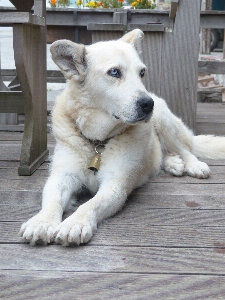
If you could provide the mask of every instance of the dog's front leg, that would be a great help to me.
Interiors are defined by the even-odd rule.
[[[60,244],[64,246],[73,245],[78,245],[82,243],[87,243],[91,238],[97,229],[97,224],[106,218],[111,216],[115,214],[123,205],[126,200],[127,196],[127,192],[120,184],[119,180],[115,180],[113,181],[109,181],[101,185],[99,190],[95,196],[87,202],[82,205],[69,217],[60,224],[57,228],[55,233],[56,237],[55,241]]]
[[[22,238],[23,242],[30,243],[30,245],[41,244],[45,245],[53,241],[53,236],[55,229],[62,219],[62,214],[68,203],[70,199],[72,192],[76,189],[81,188],[79,183],[77,188],[76,180],[67,174],[65,173],[56,175],[51,175],[48,180],[44,188],[43,193],[42,208],[39,213],[34,216],[22,225],[18,235]]]

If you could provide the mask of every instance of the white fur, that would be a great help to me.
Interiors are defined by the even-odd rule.
[[[53,239],[64,246],[88,242],[96,231],[98,223],[114,214],[122,207],[128,196],[133,189],[146,183],[150,177],[159,173],[162,166],[171,175],[180,176],[186,174],[199,178],[207,178],[210,172],[209,167],[204,163],[198,160],[195,155],[217,158],[225,158],[225,138],[210,137],[194,137],[192,132],[183,124],[181,120],[172,114],[164,100],[153,94],[147,92],[140,77],[140,72],[145,66],[141,61],[136,50],[143,36],[142,32],[137,29],[127,34],[121,39],[117,41],[102,42],[86,47],[64,40],[53,43],[51,50],[53,59],[61,69],[68,81],[67,87],[58,98],[52,114],[53,132],[56,139],[56,145],[51,167],[51,173],[43,192],[42,208],[39,213],[22,225],[19,235],[27,242],[33,245],[39,242],[45,244],[50,243]],[[95,195],[89,201],[79,207],[76,212],[62,222],[62,215],[69,203],[72,196],[78,194],[84,185]],[[102,154],[100,169],[96,174],[88,168],[88,164],[95,154],[94,145],[90,140],[103,140],[109,139]],[[139,99],[154,99],[154,110],[141,123],[138,119],[143,112],[137,112],[137,104]],[[121,70],[121,78],[116,78],[109,75],[108,71],[116,68]]]

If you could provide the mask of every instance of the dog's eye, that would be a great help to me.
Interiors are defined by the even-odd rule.
[[[145,69],[142,69],[140,72],[140,77],[143,78],[145,74]]]
[[[109,75],[113,77],[120,78],[121,78],[122,75],[120,70],[115,68],[110,69],[107,73]]]

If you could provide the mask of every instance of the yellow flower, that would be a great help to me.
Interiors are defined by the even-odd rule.
[[[78,5],[82,5],[82,0],[79,0],[75,3]]]
[[[137,2],[132,2],[131,6],[134,7],[137,5]]]
[[[137,2],[141,3],[143,1],[141,0],[137,0]]]

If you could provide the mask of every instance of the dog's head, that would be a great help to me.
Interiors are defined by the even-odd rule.
[[[84,105],[106,111],[110,116],[125,123],[131,124],[135,124],[141,121],[147,121],[150,117],[154,106],[154,102],[146,90],[142,82],[145,72],[146,67],[140,59],[137,49],[140,48],[141,39],[143,38],[142,30],[136,29],[124,35],[121,39],[115,41],[99,42],[89,46],[80,45],[66,40],[60,40],[52,44],[51,49],[52,57],[55,63],[59,66],[65,77],[71,81],[76,87],[82,91],[85,96],[80,98]]]

